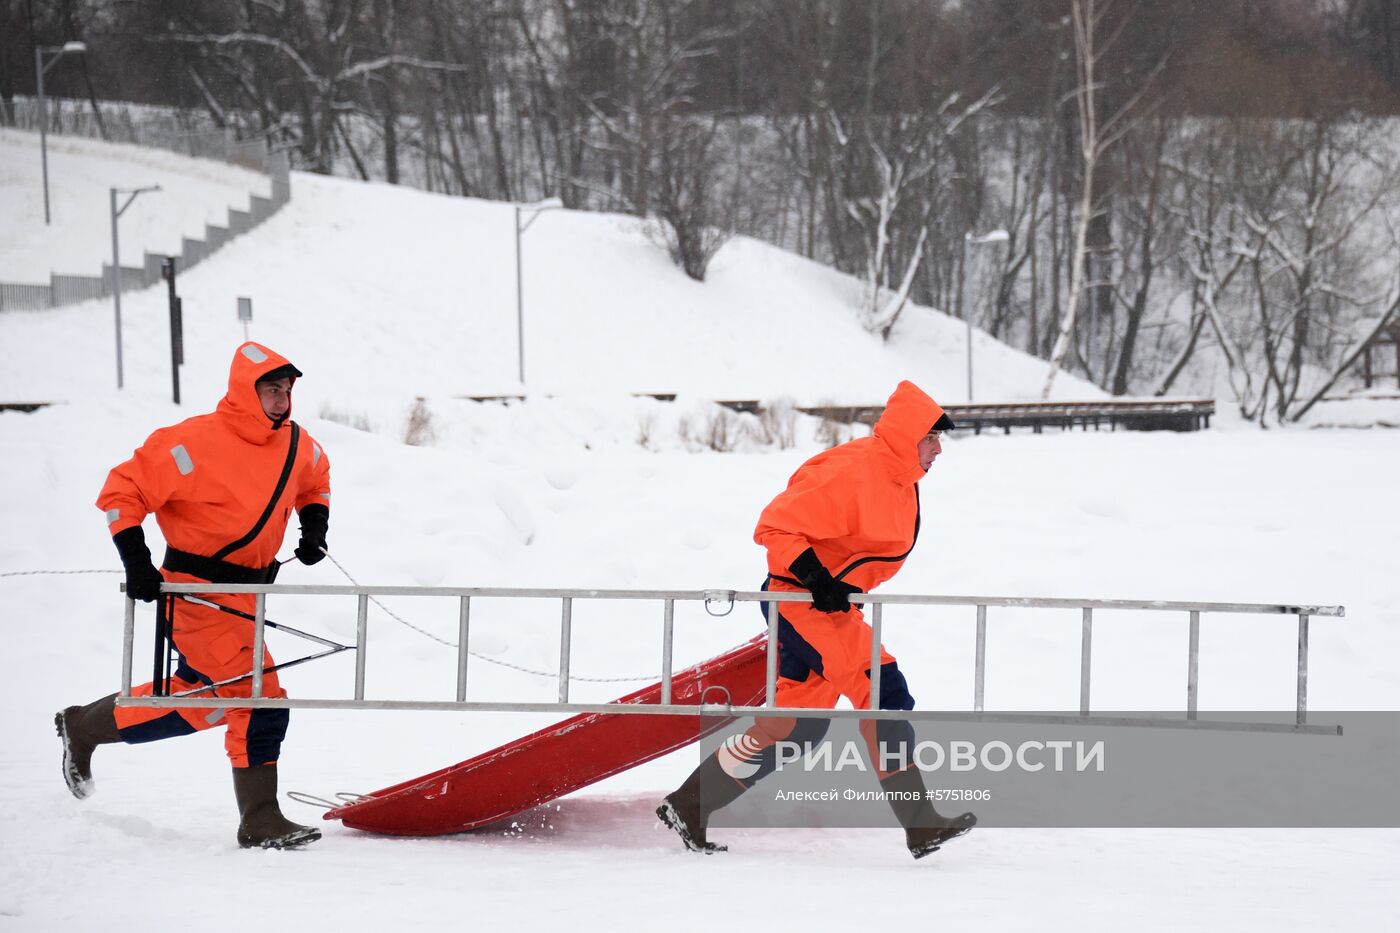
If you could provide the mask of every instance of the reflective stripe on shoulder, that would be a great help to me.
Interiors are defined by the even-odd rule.
[[[182,443],[172,448],[170,452],[179,470],[182,475],[188,475],[193,472],[195,465],[190,455]]]
[[[313,443],[312,448],[313,466],[317,464],[322,454],[321,449],[318,444]]]
[[[246,343],[240,350],[241,354],[255,364],[259,364],[266,361],[269,356],[253,343]]]
[[[121,516],[120,509],[114,509],[106,510],[105,516],[106,518],[106,524],[109,526],[119,520]]]

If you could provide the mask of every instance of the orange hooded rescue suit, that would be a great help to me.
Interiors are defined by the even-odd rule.
[[[251,341],[240,346],[232,358],[227,393],[214,411],[155,431],[129,460],[112,469],[97,500],[113,535],[139,525],[152,512],[168,545],[160,573],[166,582],[270,582],[291,514],[313,504],[330,506],[329,461],[319,445],[286,414],[275,422],[264,411],[254,383],[261,377],[278,370],[300,375],[283,356]],[[219,698],[251,696],[254,632],[248,619],[176,598],[163,597],[179,659],[168,688],[171,694],[238,677],[245,678],[210,690]],[[226,724],[226,751],[236,769],[276,762],[289,719],[287,709],[166,709],[115,707],[116,724],[123,742],[147,742]],[[221,594],[205,598],[251,616],[255,609],[255,596]],[[274,672],[263,676],[264,697],[286,697]],[[134,696],[152,695],[151,683],[133,689]],[[273,666],[271,655],[264,652],[263,667]]]
[[[920,522],[918,481],[925,476],[917,446],[945,413],[936,402],[911,382],[901,381],[891,395],[871,437],[853,440],[810,458],[791,477],[787,487],[762,511],[753,539],[767,550],[768,578],[763,588],[778,592],[806,592],[789,568],[809,547],[834,579],[867,593],[896,574],[916,543]],[[775,701],[778,707],[834,707],[842,695],[857,709],[869,708],[873,632],[857,604],[844,612],[823,613],[809,603],[780,602],[779,671]],[[743,759],[755,760],[765,748],[786,738],[813,743],[827,730],[825,720],[758,719],[741,746]],[[914,709],[914,703],[894,657],[881,646],[881,709]],[[897,742],[908,723],[884,719],[878,729],[862,722],[867,741]],[[764,767],[744,784],[751,785],[771,770]]]

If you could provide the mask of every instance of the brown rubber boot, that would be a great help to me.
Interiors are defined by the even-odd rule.
[[[723,770],[715,756],[711,755],[696,769],[676,791],[666,797],[656,813],[661,822],[677,833],[688,850],[706,853],[727,851],[727,847],[709,842],[706,837],[708,820],[711,814],[737,799],[747,788]]]
[[[85,799],[93,795],[96,789],[91,772],[91,757],[96,746],[122,741],[115,722],[115,693],[84,706],[71,706],[54,715],[54,721],[57,733],[63,743],[62,774],[70,791],[77,799]]]
[[[321,838],[321,830],[291,822],[281,812],[277,800],[277,770],[275,762],[254,767],[233,769],[233,780],[236,798],[241,818],[236,838],[240,847],[277,849],[302,847]]]
[[[945,817],[939,814],[928,799],[922,776],[917,768],[912,767],[881,780],[881,787],[889,796],[888,801],[901,825],[905,828],[906,844],[913,857],[918,859],[939,850],[943,844],[970,831],[978,823],[974,813],[966,812],[954,817]]]

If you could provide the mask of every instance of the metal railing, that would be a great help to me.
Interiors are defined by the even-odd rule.
[[[765,699],[763,706],[734,706],[727,703],[676,704],[672,702],[675,603],[701,601],[712,615],[727,615],[736,602],[765,602],[769,645],[778,644],[778,602],[811,602],[808,593],[717,590],[694,591],[387,586],[164,583],[163,594],[254,594],[254,657],[262,658],[266,625],[284,628],[266,620],[266,595],[323,595],[357,598],[356,644],[340,646],[302,661],[353,648],[356,652],[353,699],[263,697],[264,670],[260,665],[236,680],[252,678],[252,698],[215,698],[193,695],[210,689],[205,687],[170,696],[131,697],[135,617],[135,602],[126,600],[120,705],[138,707],[429,710],[595,713],[599,712],[638,715],[685,715],[1019,722],[1148,726],[1340,735],[1340,727],[1307,722],[1309,627],[1312,617],[1344,617],[1343,606],[1008,597],[853,594],[850,600],[866,607],[873,632],[870,675],[871,705],[880,696],[882,627],[885,606],[964,606],[976,609],[973,711],[969,712],[926,710],[847,710],[777,707],[775,701],[779,652],[766,651]],[[1203,613],[1296,616],[1298,619],[1295,723],[1224,721],[1198,718],[1200,622]],[[1094,613],[1121,610],[1180,613],[1188,616],[1186,699],[1184,718],[1093,715],[1090,700]],[[1078,714],[997,713],[985,711],[986,640],[989,608],[1028,609],[1078,609],[1082,612]],[[471,605],[473,598],[557,599],[561,601],[558,702],[466,701]],[[454,701],[365,699],[365,673],[368,650],[368,602],[374,596],[455,598],[459,600],[456,697]],[[659,703],[580,703],[569,701],[573,601],[578,600],[660,601],[663,605]],[[289,630],[327,646],[337,643]]]

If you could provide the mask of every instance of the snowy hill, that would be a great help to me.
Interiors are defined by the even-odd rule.
[[[239,295],[254,301],[253,337],[273,341],[315,378],[301,388],[318,407],[323,399],[351,407],[368,398],[518,393],[514,210],[506,204],[440,196],[390,186],[295,174],[292,200],[267,230],[240,239],[179,280],[185,310],[186,380],[192,398],[221,390],[227,348],[243,335],[234,313]],[[681,275],[633,218],[556,210],[540,214],[523,238],[526,389],[531,393],[643,392],[857,404],[881,403],[898,372],[947,402],[966,397],[964,324],[925,308],[910,308],[888,347],[855,324],[859,283],[792,254],[740,237],[719,253],[703,286]],[[181,195],[147,195],[136,202],[148,217],[164,217],[173,232],[202,204],[220,210],[231,200],[225,175],[258,176],[213,163],[75,140],[52,165],[53,188],[64,192],[46,250],[18,251],[4,266],[39,282],[47,278],[45,263],[93,268],[103,260],[81,233],[109,230],[69,204],[106,209],[108,184],[143,173],[151,162],[192,165]],[[62,334],[62,354],[84,370],[114,369],[110,301],[33,316],[4,316],[0,337],[33,345],[37,351],[0,375],[0,397],[72,399],[85,388],[45,367],[47,334]],[[123,299],[130,391],[161,397],[169,384],[165,290],[156,287]],[[979,399],[1033,398],[1044,379],[1044,365],[981,334],[975,346]],[[23,133],[0,134],[1,193],[25,217],[33,217],[38,155]],[[1057,383],[1058,398],[1098,397],[1099,389],[1068,377]],[[122,234],[133,249],[171,242],[140,227]],[[53,254],[66,239],[84,256],[71,261]],[[115,382],[98,379],[97,392]]]
[[[375,839],[327,823],[327,838],[304,854],[240,852],[222,736],[212,732],[147,746],[102,748],[94,759],[99,796],[79,804],[61,784],[51,713],[117,688],[121,618],[117,562],[93,501],[106,473],[155,427],[210,408],[222,392],[232,351],[242,337],[234,299],[254,298],[253,333],[305,369],[293,411],[331,457],[335,495],[330,550],[364,584],[756,588],[764,562],[750,536],[759,510],[819,445],[806,418],[791,449],[751,444],[724,455],[681,441],[679,420],[712,415],[703,400],[746,397],[879,403],[902,377],[951,402],[963,391],[962,323],[913,308],[888,348],[853,324],[853,280],[750,240],[730,243],[704,286],[686,280],[628,218],[549,211],[525,234],[527,403],[478,405],[453,396],[517,391],[512,210],[507,206],[298,174],[284,211],[180,279],[186,318],[185,405],[170,404],[164,294],[157,288],[126,299],[127,390],[116,393],[109,304],[0,315],[0,400],[60,400],[35,414],[0,413],[0,580],[9,674],[0,685],[0,916],[6,929],[85,931],[181,917],[215,930],[247,925],[244,911],[205,912],[235,889],[277,924],[368,930],[468,922],[490,929],[711,929],[725,912],[743,927],[770,926],[820,908],[823,924],[864,924],[885,904],[916,924],[934,910],[939,925],[976,930],[1388,929],[1400,904],[1391,871],[1400,853],[1397,830],[978,830],[930,860],[911,862],[893,830],[730,830],[727,856],[694,857],[650,813],[696,763],[694,751],[679,752],[598,785],[512,827],[434,840]],[[1348,617],[1312,625],[1311,709],[1400,709],[1400,597],[1394,582],[1400,431],[1261,431],[1226,424],[1192,435],[1115,433],[953,437],[925,482],[922,539],[890,592],[1346,604]],[[546,723],[537,715],[296,711],[281,766],[284,789],[364,792],[471,756]],[[994,611],[989,636],[989,709],[1074,709],[1078,692],[1079,614]],[[1202,627],[1201,708],[1292,709],[1297,636],[1291,618],[1207,618]],[[1094,698],[1099,709],[1180,709],[1185,688],[1186,621],[1103,614],[1096,627]],[[923,708],[968,709],[972,692],[973,621],[969,611],[886,613],[887,639]],[[575,608],[573,672],[588,677],[650,677],[659,660],[659,613],[604,603]],[[370,616],[369,696],[451,698],[455,654],[376,610]],[[483,658],[545,671],[558,664],[558,606],[502,603],[474,608],[472,646]],[[753,610],[717,620],[696,609],[677,611],[677,662],[689,664],[757,633]],[[978,399],[1026,397],[1038,390],[1044,365],[984,339],[978,342]],[[554,678],[473,660],[469,699],[549,700]],[[354,602],[284,596],[268,614],[331,637],[354,638]],[[344,655],[286,673],[294,696],[348,696],[354,663]],[[456,605],[387,599],[392,611],[442,638],[456,637]],[[438,440],[422,447],[401,444],[407,409],[425,395]],[[129,167],[128,153],[84,154],[95,194]],[[332,562],[288,566],[280,582],[345,583]],[[606,700],[637,685],[579,682],[572,696]],[[630,396],[641,391],[681,393],[674,405]],[[0,179],[22,170],[1,145]],[[273,634],[269,646],[283,658],[299,647]],[[316,821],[316,810],[285,803],[293,819]],[[1061,378],[1060,392],[1082,397],[1092,390]],[[40,230],[30,203],[15,222]]]

